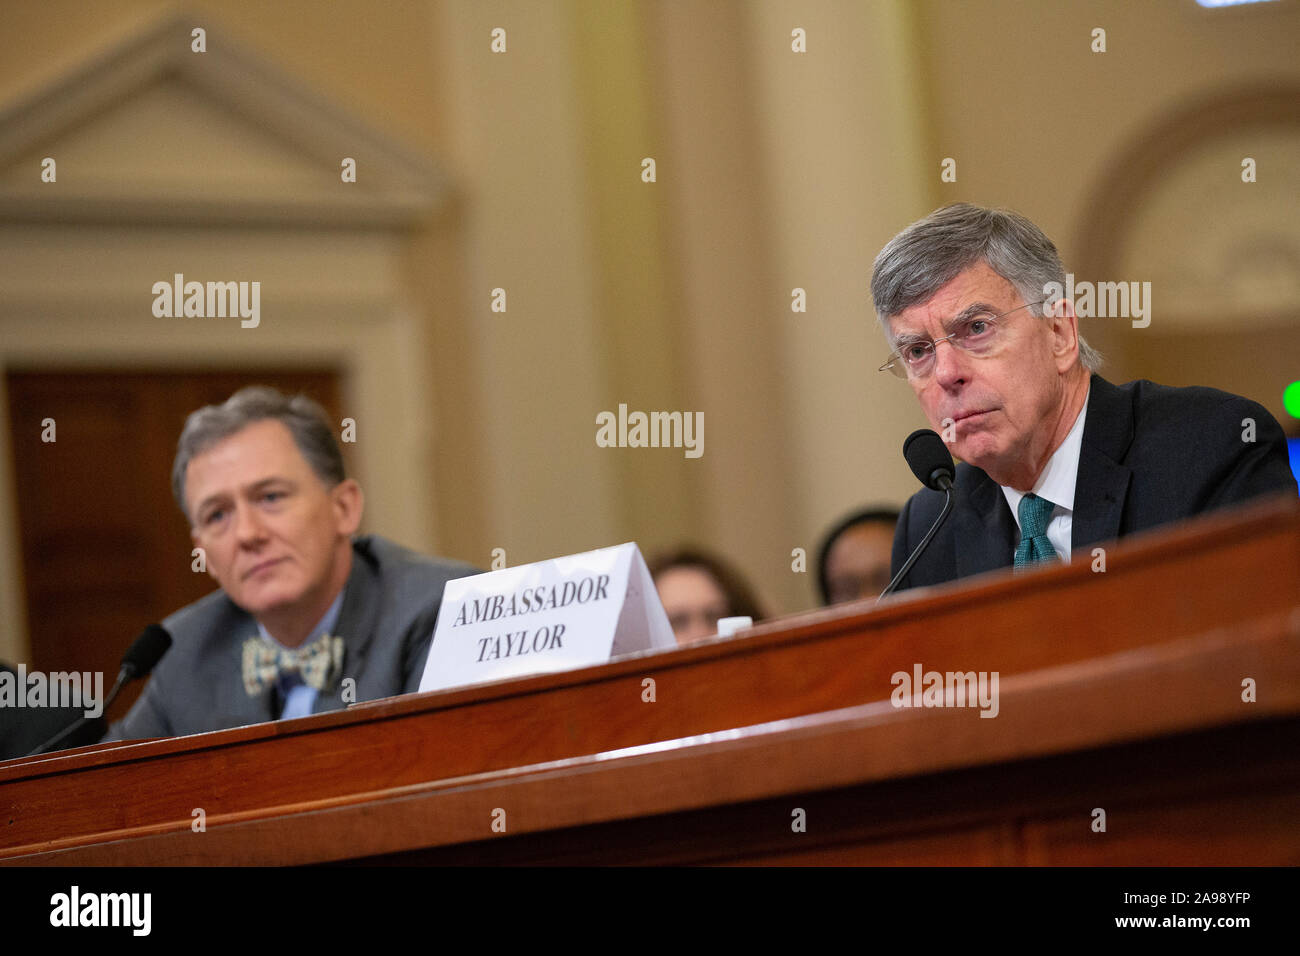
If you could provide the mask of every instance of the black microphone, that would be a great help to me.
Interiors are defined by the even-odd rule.
[[[894,591],[928,545],[952,509],[955,468],[951,454],[938,434],[931,429],[920,429],[909,435],[904,441],[903,452],[909,466],[918,479],[929,488],[945,492],[945,503],[937,520],[878,599],[883,598]]]
[[[123,655],[117,684],[114,689],[114,693],[122,683],[148,675],[171,646],[172,638],[169,632],[159,624],[149,624]]]
[[[955,470],[952,457],[939,435],[931,429],[919,429],[908,436],[903,445],[903,454],[912,471],[922,483],[933,490],[946,491],[950,489],[955,479]]]
[[[149,624],[131,645],[123,656],[116,681],[101,709],[101,713],[106,714],[110,706],[126,683],[149,674],[172,644],[172,637],[166,629],[157,624]],[[56,735],[24,756],[29,757],[41,754],[93,719],[85,715]]]

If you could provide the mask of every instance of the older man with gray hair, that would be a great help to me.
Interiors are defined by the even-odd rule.
[[[173,468],[173,491],[219,590],[171,615],[163,623],[175,641],[126,718],[112,726],[105,740],[177,736],[338,709],[349,703],[417,690],[446,580],[477,573],[468,565],[422,557],[378,536],[357,536],[364,502],[359,484],[346,476],[341,452],[322,408],[303,396],[289,398],[265,386],[238,391],[224,403],[193,411],[183,428]]]
[[[1210,388],[1172,388],[1141,380],[1115,387],[1097,374],[1101,358],[1080,336],[1072,302],[1049,294],[1065,286],[1065,274],[1054,244],[1035,224],[1015,213],[962,203],[943,207],[897,234],[876,257],[871,284],[874,305],[892,351],[880,369],[908,382],[931,424],[958,457],[953,514],[899,587],[932,585],[999,568],[1070,559],[1070,552],[1271,492],[1297,492],[1280,426],[1262,405]],[[896,526],[892,563],[895,575],[937,518],[946,496],[925,488],[907,502]]]

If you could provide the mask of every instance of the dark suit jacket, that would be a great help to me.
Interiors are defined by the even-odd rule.
[[[1171,388],[1140,379],[1118,387],[1093,374],[1078,468],[1072,529],[1072,549],[1077,550],[1273,492],[1298,493],[1290,468],[1284,435],[1277,421],[1258,403],[1218,390],[1198,387]],[[956,468],[953,512],[901,584],[900,588],[933,585],[1011,565],[1020,533],[1000,487],[982,470],[964,462]],[[940,514],[945,495],[923,488],[905,505],[897,525],[892,554],[892,570],[895,575]],[[1255,441],[1243,441],[1244,419],[1255,421]]]
[[[355,679],[355,702],[417,691],[446,581],[479,572],[468,565],[423,557],[377,536],[364,536],[353,541],[353,563],[334,633],[345,641],[343,664],[333,686],[320,690],[314,703],[315,713],[344,708],[342,679]],[[124,719],[112,725],[105,740],[186,735],[273,720],[282,704],[271,687],[257,697],[248,696],[242,682],[242,647],[246,639],[259,634],[253,617],[237,606],[220,590],[172,614],[162,623],[172,634],[174,644],[155,669],[144,691]]]
[[[63,730],[76,724],[85,712],[85,708],[57,707],[0,707],[0,760],[23,756]],[[105,722],[102,715],[92,719],[60,741],[56,749],[69,749],[97,742],[105,733]],[[16,682],[17,670],[0,662],[0,673],[8,673]]]

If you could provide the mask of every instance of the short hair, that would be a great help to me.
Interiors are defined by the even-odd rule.
[[[279,421],[287,427],[297,447],[314,472],[329,489],[347,478],[342,455],[325,411],[319,404],[302,394],[290,398],[270,386],[248,386],[234,393],[223,404],[203,406],[188,416],[179,439],[172,471],[172,490],[178,504],[188,520],[192,522],[185,499],[186,470],[191,460],[226,438],[259,421],[268,420]]]
[[[818,553],[816,570],[818,583],[823,605],[830,605],[830,588],[827,573],[827,565],[830,552],[836,542],[844,533],[860,524],[875,523],[888,524],[892,529],[896,528],[900,513],[897,508],[880,507],[856,511],[844,517],[826,533]]]
[[[985,208],[968,203],[955,203],[938,209],[903,230],[886,244],[874,261],[871,283],[872,300],[887,339],[893,342],[887,321],[912,306],[923,303],[961,272],[981,261],[1012,284],[1029,305],[1040,305],[1048,299],[1046,288],[1050,282],[1065,288],[1066,276],[1055,245],[1032,221],[1010,210]],[[1091,373],[1102,366],[1102,356],[1079,335],[1079,363]],[[1038,315],[1046,316],[1046,310],[1035,310]]]
[[[656,555],[646,563],[652,578],[656,582],[661,574],[676,568],[694,568],[705,571],[713,577],[726,597],[729,607],[729,616],[748,616],[755,622],[762,620],[765,616],[752,590],[739,573],[721,558],[700,549],[687,546]]]

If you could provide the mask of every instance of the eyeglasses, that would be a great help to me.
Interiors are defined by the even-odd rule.
[[[936,340],[918,337],[904,340],[877,370],[891,372],[895,377],[918,379],[927,377],[934,369],[937,344],[945,341],[975,356],[984,357],[993,353],[1000,345],[1005,323],[999,321],[1007,316],[1040,303],[1025,303],[1020,306],[996,315],[984,309],[971,315],[963,314],[943,326],[950,333]]]

